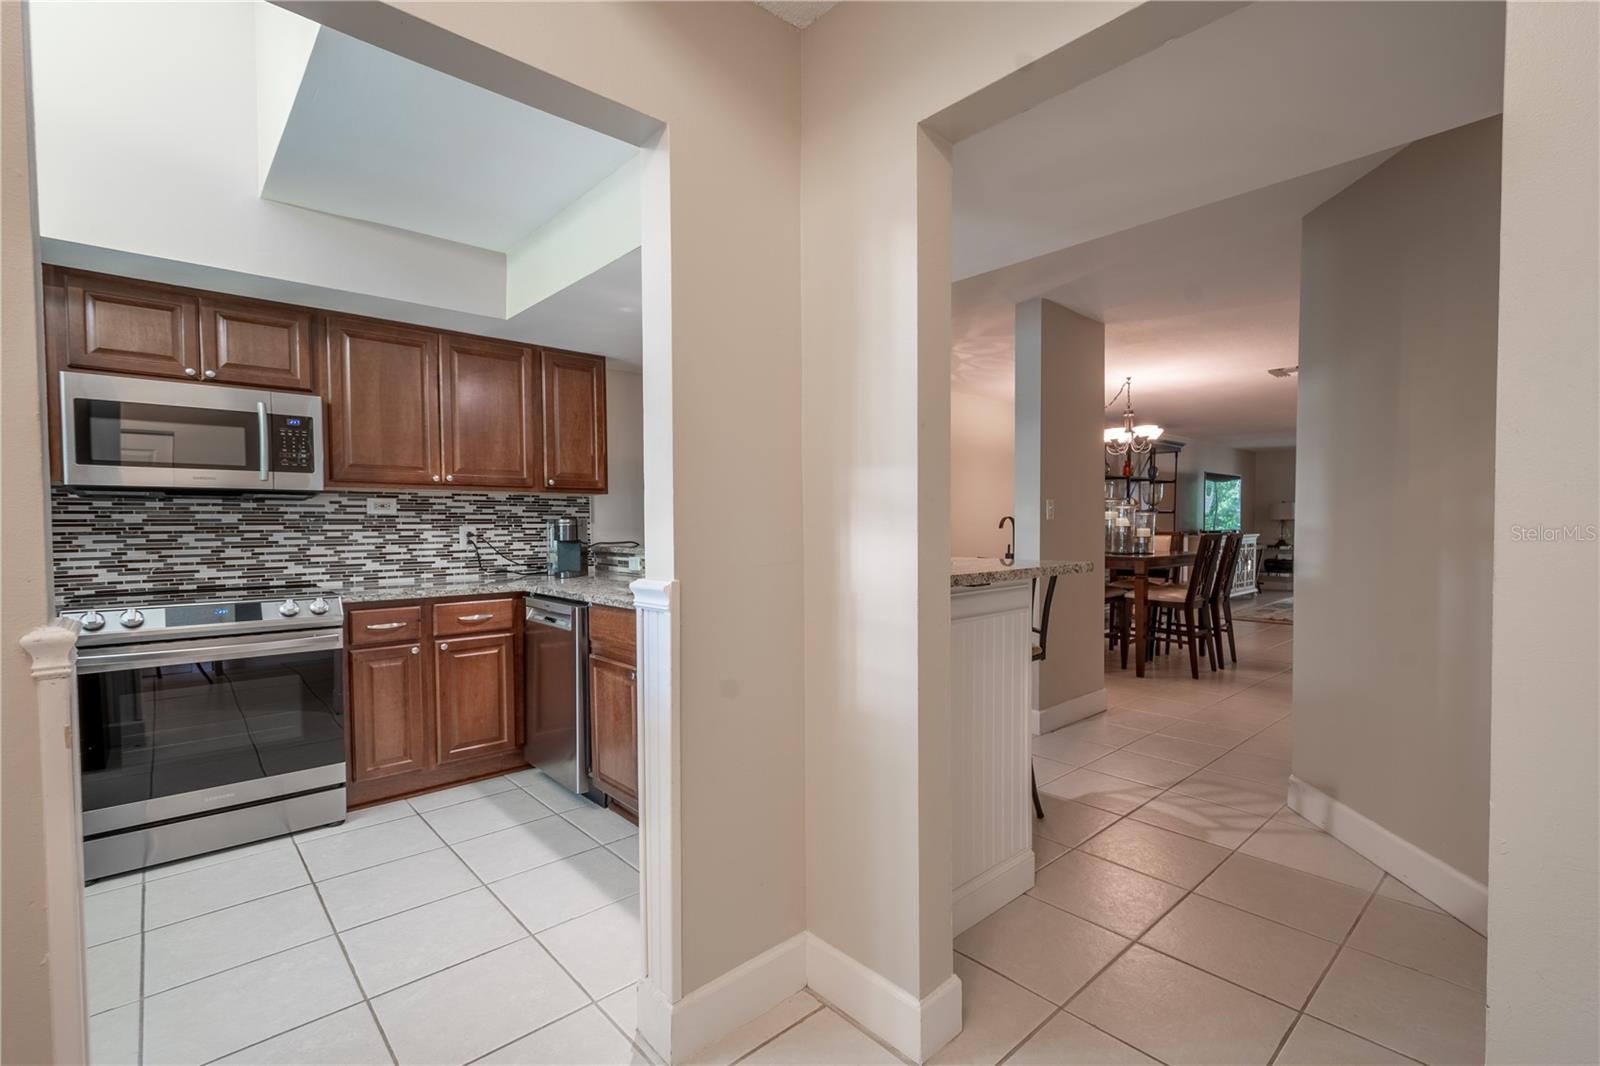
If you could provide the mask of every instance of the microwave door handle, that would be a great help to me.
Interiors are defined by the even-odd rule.
[[[264,401],[258,401],[256,405],[258,416],[259,440],[259,480],[264,482],[269,480],[269,437],[267,405]]]

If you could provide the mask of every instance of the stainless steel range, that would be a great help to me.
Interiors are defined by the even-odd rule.
[[[289,596],[251,590],[214,599],[137,605],[119,604],[63,613],[80,620],[78,697],[85,873],[91,880],[342,820],[345,815],[345,736],[343,702],[343,608],[338,598],[311,591]]]

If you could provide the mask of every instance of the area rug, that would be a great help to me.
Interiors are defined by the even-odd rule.
[[[1256,602],[1246,606],[1235,606],[1232,613],[1235,620],[1293,625],[1293,596],[1265,602]]]

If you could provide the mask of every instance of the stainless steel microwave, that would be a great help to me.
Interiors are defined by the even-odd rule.
[[[318,491],[324,486],[324,454],[321,399],[315,395],[68,371],[60,373],[60,427],[63,476],[68,485],[264,491]]]

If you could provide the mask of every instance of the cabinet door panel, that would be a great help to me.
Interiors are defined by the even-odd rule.
[[[349,776],[355,782],[426,769],[430,764],[427,733],[426,696],[421,645],[405,644],[354,650],[349,653],[351,756]]]
[[[514,751],[520,747],[520,711],[515,702],[513,638],[508,634],[435,640],[435,701],[437,712],[437,762],[441,764]]]
[[[438,334],[387,324],[329,316],[325,325],[331,482],[419,485],[431,485],[441,482],[439,438],[438,371]]]
[[[603,493],[607,487],[605,380],[605,361],[597,357],[546,349],[541,352],[543,387],[544,453],[543,458],[544,488]]]
[[[441,356],[441,403],[445,481],[461,484],[535,488],[539,474],[539,380],[537,354],[532,348],[471,338],[446,336]]]
[[[159,287],[63,272],[62,277],[66,292],[67,324],[65,364],[72,368],[190,379],[199,379],[198,330],[198,304],[196,298]]]
[[[202,377],[220,383],[308,391],[313,387],[311,339],[311,311],[255,302],[200,298]]]
[[[590,655],[591,712],[591,772],[601,790],[636,809],[638,801],[638,773],[635,716],[635,673],[633,665]]]

